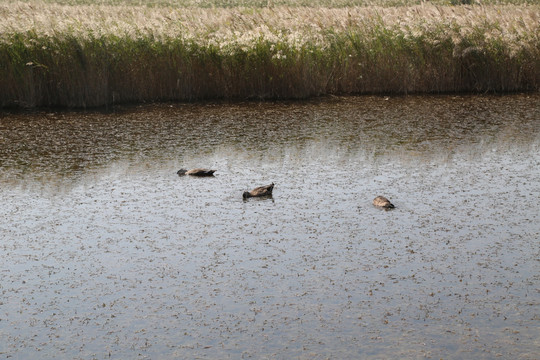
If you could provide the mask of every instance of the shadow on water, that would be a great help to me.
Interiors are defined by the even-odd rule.
[[[496,97],[344,97],[297,103],[265,103],[143,106],[108,113],[63,113],[5,114],[0,118],[1,243],[0,316],[0,355],[18,358],[107,358],[294,358],[534,358],[539,345],[540,218],[540,119],[540,98],[537,94]],[[274,181],[273,198],[243,201],[241,193]],[[181,168],[206,167],[218,170],[212,178],[197,178],[175,174]],[[384,212],[371,204],[376,195],[386,195],[397,208]]]

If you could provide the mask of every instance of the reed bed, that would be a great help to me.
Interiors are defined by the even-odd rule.
[[[314,7],[337,8],[363,6],[376,6],[383,7],[406,6],[419,5],[426,1],[434,5],[449,5],[476,4],[491,5],[512,4],[516,5],[529,4],[537,4],[537,0],[40,0],[45,3],[68,5],[123,5],[140,6],[161,7],[165,6],[174,7],[220,8],[243,7],[266,7],[270,6],[305,7]],[[37,0],[18,0],[22,2],[35,3]],[[10,0],[0,0],[5,2]]]
[[[540,87],[540,5],[441,6],[428,4],[394,7],[303,7],[293,6],[212,8],[192,7],[113,5],[69,5],[32,1],[11,3],[0,2],[0,71],[0,106],[53,106],[90,107],[129,102],[170,101],[192,101],[206,99],[258,99],[303,98],[328,94],[484,92],[538,91]]]

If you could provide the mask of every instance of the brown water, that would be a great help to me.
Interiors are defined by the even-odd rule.
[[[497,97],[471,97],[337,98],[301,103],[166,105],[129,108],[110,113],[67,112],[1,115],[0,122],[0,294],[0,357],[17,359],[90,358],[102,359],[241,358],[303,359],[414,358],[537,359],[540,342],[540,94]],[[242,201],[242,191],[275,182],[273,199]],[[202,167],[218,169],[214,178],[177,177],[178,168]],[[389,212],[374,208],[370,202],[379,193],[390,198],[397,208]]]

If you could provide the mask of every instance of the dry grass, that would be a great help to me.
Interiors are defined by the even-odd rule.
[[[332,8],[355,7],[359,6],[366,7],[376,6],[381,7],[410,6],[419,5],[427,0],[42,0],[43,3],[69,5],[116,5],[137,6],[160,7],[217,8],[247,7],[254,8],[258,8],[272,6],[301,7]],[[510,4],[516,5],[531,4],[537,4],[537,0],[429,0],[429,3],[435,5],[454,5],[469,4],[495,5]],[[36,0],[18,0],[27,3],[36,3]],[[12,2],[9,0],[0,0],[0,2]]]
[[[0,2],[0,97],[0,106],[97,106],[122,101],[191,100],[210,98],[301,98],[331,93],[498,91],[539,90],[540,86],[540,5],[460,6],[438,6],[425,4],[402,7],[366,7],[306,8],[285,6],[236,8],[194,8],[94,5],[69,6],[32,1],[12,3]]]

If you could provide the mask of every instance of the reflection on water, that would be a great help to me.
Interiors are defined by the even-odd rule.
[[[539,100],[537,95],[504,97],[444,97],[427,100],[421,97],[391,98],[341,98],[323,101],[299,103],[221,105],[217,104],[164,106],[136,108],[114,113],[46,113],[14,115],[2,115],[0,126],[0,157],[3,166],[15,179],[48,176],[69,176],[94,170],[118,161],[139,166],[141,162],[170,161],[178,162],[193,161],[211,156],[219,158],[224,150],[232,157],[240,156],[265,163],[289,157],[288,152],[319,159],[330,153],[341,158],[361,158],[369,163],[388,157],[402,161],[414,160],[419,157],[451,157],[454,152],[486,150],[483,142],[497,143],[496,147],[511,145],[518,141],[528,144],[534,141],[538,131]]]
[[[540,99],[538,95],[494,97],[335,98],[302,103],[165,105],[130,108],[110,113],[65,113],[3,114],[0,120],[1,241],[0,318],[0,355],[22,358],[108,358],[298,358],[535,358],[539,342],[540,226]],[[243,190],[275,182],[273,199],[241,201]],[[216,167],[215,178],[177,177],[179,167]],[[370,204],[378,194],[389,196],[397,209],[383,212]]]

